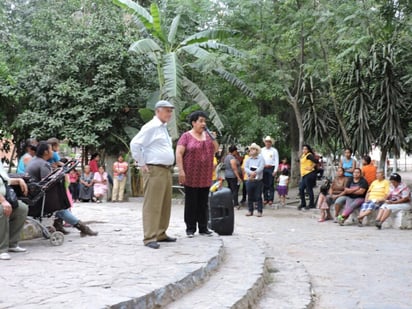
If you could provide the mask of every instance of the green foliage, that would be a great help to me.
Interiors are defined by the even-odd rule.
[[[29,90],[26,96],[27,109],[17,116],[14,127],[22,137],[35,136],[41,139],[53,136],[68,140],[71,145],[98,147],[104,148],[109,152],[118,152],[116,143],[107,138],[107,132],[112,132],[120,136],[125,136],[124,127],[129,124],[139,127],[137,108],[145,105],[144,98],[150,90],[152,77],[151,68],[144,65],[139,58],[133,57],[124,49],[131,37],[135,36],[134,32],[126,29],[123,17],[119,12],[112,12],[111,6],[104,1],[96,1],[83,5],[82,1],[43,1],[18,5],[16,15],[24,16],[25,23],[16,27],[18,35],[22,37],[21,48],[29,52],[25,55],[26,70],[20,73],[20,88]]]
[[[244,56],[244,54],[232,47],[218,42],[232,34],[230,31],[218,29],[209,29],[200,31],[183,39],[180,43],[176,43],[176,39],[181,37],[179,31],[180,14],[176,15],[171,22],[167,32],[165,19],[161,18],[159,7],[153,2],[150,7],[150,13],[151,19],[149,19],[146,11],[136,3],[128,0],[115,0],[114,3],[122,7],[127,7],[128,11],[133,13],[145,26],[147,31],[151,34],[151,38],[142,38],[132,44],[130,49],[138,54],[146,54],[152,63],[156,65],[157,69],[159,82],[160,98],[171,101],[176,107],[174,116],[178,116],[185,107],[188,99],[193,101],[209,112],[211,121],[219,131],[223,128],[223,124],[214,107],[205,94],[188,76],[188,68],[196,71],[197,65],[190,62],[190,56],[202,60],[211,56],[210,51],[236,56]],[[217,72],[225,79],[248,95],[252,93],[236,76],[225,72],[222,64],[218,63],[211,72]],[[176,117],[170,123],[171,133],[174,138],[178,137]]]

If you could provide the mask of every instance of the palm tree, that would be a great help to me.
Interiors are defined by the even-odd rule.
[[[150,7],[150,13],[143,7],[131,0],[112,0],[115,4],[125,9],[137,18],[137,22],[142,24],[150,35],[131,44],[129,50],[138,54],[147,55],[152,63],[156,65],[158,78],[159,88],[158,98],[171,101],[176,107],[175,117],[170,124],[171,133],[174,138],[178,137],[176,118],[184,106],[184,94],[209,113],[209,117],[214,125],[219,131],[223,128],[223,124],[214,107],[205,94],[193,81],[188,78],[187,69],[200,69],[201,65],[216,52],[238,57],[244,57],[243,53],[232,47],[218,42],[223,39],[232,36],[234,32],[218,29],[208,29],[196,33],[179,42],[177,40],[180,15],[175,16],[166,33],[157,4],[152,3]],[[224,79],[247,95],[252,96],[252,91],[237,77],[225,70],[223,66],[216,61],[212,68],[209,61],[210,71]],[[195,59],[195,62],[188,63],[188,59]]]

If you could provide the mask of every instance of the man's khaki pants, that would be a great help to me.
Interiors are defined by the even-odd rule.
[[[149,166],[149,172],[143,173],[144,189],[143,216],[143,226],[144,238],[143,240],[144,244],[154,241],[158,241],[167,238],[166,231],[169,225],[171,210],[172,186],[172,174],[170,168],[151,165],[153,166]]]

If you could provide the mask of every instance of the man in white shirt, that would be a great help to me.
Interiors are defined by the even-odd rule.
[[[145,124],[137,135],[131,141],[130,146],[133,157],[142,171],[144,184],[143,221],[144,245],[153,249],[158,249],[160,246],[158,242],[175,242],[177,238],[169,237],[166,233],[170,221],[171,209],[172,187],[172,176],[171,169],[174,163],[174,153],[171,139],[167,130],[167,122],[171,119],[174,107],[170,102],[161,100],[155,104],[155,115],[152,120]]]
[[[278,151],[273,146],[274,140],[270,136],[266,136],[263,141],[264,141],[265,147],[263,147],[261,151],[261,155],[265,162],[263,173],[263,202],[266,206],[266,204],[272,205],[274,198],[274,181],[276,173],[278,168],[279,162],[279,158]]]

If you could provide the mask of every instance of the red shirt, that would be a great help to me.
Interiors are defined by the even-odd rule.
[[[185,186],[196,188],[203,188],[210,187],[213,170],[213,161],[215,148],[213,142],[209,136],[206,136],[206,140],[200,141],[193,137],[189,132],[184,132],[180,138],[177,144],[185,147],[185,151],[183,157],[183,167],[186,175]]]
[[[96,160],[94,159],[93,159],[89,161],[89,165],[90,169],[91,172],[96,173],[98,172],[98,164]]]

